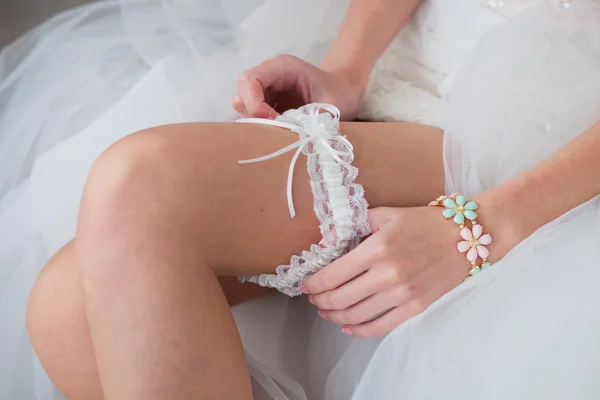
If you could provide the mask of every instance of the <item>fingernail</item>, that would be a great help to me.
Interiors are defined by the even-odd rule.
[[[322,310],[321,309],[318,313],[318,314],[322,319],[327,320],[327,318],[326,313]]]
[[[301,287],[301,291],[303,294],[307,294],[309,293],[307,289],[303,284]]]
[[[314,305],[315,303],[314,304],[314,299],[312,295],[309,295],[308,298],[309,302]]]
[[[348,335],[352,335],[352,334],[351,330],[347,327],[343,327],[342,332],[343,334]]]

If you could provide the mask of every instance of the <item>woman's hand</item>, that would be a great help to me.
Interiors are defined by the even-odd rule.
[[[451,221],[445,220],[441,214],[441,208],[420,207],[416,208],[376,208],[369,211],[369,216],[374,233],[354,250],[329,265],[305,281],[303,291],[310,294],[309,300],[321,309],[320,314],[323,318],[344,326],[343,332],[361,337],[370,337],[384,334],[392,330],[405,321],[423,311],[436,300],[463,281],[472,267],[464,254],[458,253],[457,244],[461,240],[459,227]],[[491,260],[497,260],[495,252],[492,246]]]
[[[288,55],[279,55],[241,74],[238,78],[238,91],[232,102],[234,108],[245,117],[273,118],[280,112],[314,102],[331,103],[338,107],[344,120],[350,120],[355,118],[358,106],[364,91],[365,83],[358,79],[354,79],[351,73],[342,70],[328,71],[316,67],[298,58]]]

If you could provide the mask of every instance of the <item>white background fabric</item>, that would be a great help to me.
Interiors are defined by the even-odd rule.
[[[0,399],[60,399],[33,354],[24,327],[24,313],[28,291],[45,260],[74,235],[78,204],[87,170],[100,151],[124,135],[149,126],[182,121],[233,120],[236,116],[229,106],[237,73],[278,52],[290,52],[314,61],[321,57],[344,15],[347,0],[289,2],[281,0],[221,1],[150,0],[143,2],[102,2],[67,12],[38,27],[7,48],[0,54]],[[598,204],[595,199],[540,230],[494,267],[443,297],[424,313],[401,326],[384,339],[362,340],[342,336],[338,327],[315,317],[315,310],[303,300],[269,297],[234,309],[247,351],[258,399],[532,399],[599,398],[600,349],[596,339],[600,331],[599,256],[596,244],[600,238]],[[448,189],[472,194],[493,186],[530,167],[600,118],[599,46],[600,20],[597,1],[575,0],[568,9],[552,3],[507,20],[514,13],[469,0],[428,0],[379,63],[362,109],[363,116],[411,120],[440,125],[446,130],[445,155]]]

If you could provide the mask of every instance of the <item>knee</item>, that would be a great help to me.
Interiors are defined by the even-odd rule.
[[[144,230],[153,231],[148,222],[161,199],[162,194],[168,191],[167,185],[161,163],[166,162],[167,144],[164,136],[151,129],[146,131],[135,133],[117,142],[107,149],[93,164],[88,174],[80,204],[77,226],[77,240],[76,247],[77,261],[76,266],[86,289],[91,270],[96,274],[110,275],[118,274],[117,268],[110,268],[110,262],[102,269],[95,268],[96,261],[101,259],[112,250],[127,243],[128,238],[135,237],[136,232]]]
[[[26,326],[33,347],[40,362],[54,383],[66,398],[103,399],[97,376],[90,339],[79,277],[76,267],[73,242],[70,242],[57,253],[46,265],[40,273],[30,293],[26,314]]]
[[[206,208],[200,204],[204,199],[195,191],[195,187],[205,187],[210,184],[202,173],[203,145],[196,145],[205,135],[194,135],[195,148],[191,149],[186,147],[190,129],[170,126],[153,128],[133,134],[119,141],[106,150],[94,163],[88,175],[80,205],[77,228],[77,265],[86,291],[91,279],[109,282],[124,273],[111,257],[121,254],[129,254],[128,249],[141,247],[159,250],[172,244],[182,242],[201,233],[207,217]],[[203,127],[193,127],[196,134]]]
[[[142,198],[151,199],[161,188],[162,181],[160,163],[166,150],[165,142],[161,136],[149,130],[133,134],[117,142],[107,149],[93,164],[87,178],[80,206],[77,237],[84,236],[91,230],[96,230],[100,227],[109,227],[120,222],[123,216],[140,204]]]
[[[194,124],[196,125],[156,127],[132,134],[112,145],[93,164],[88,175],[80,205],[77,232],[77,247],[90,236],[107,235],[113,236],[115,230],[125,230],[134,225],[140,228],[150,222],[153,228],[160,223],[174,224],[179,223],[190,225],[190,218],[194,218],[194,222],[203,221],[206,216],[202,202],[209,201],[202,193],[211,193],[215,186],[222,185],[224,177],[220,175],[219,180],[203,172],[218,169],[214,162],[215,135],[217,131],[209,124]],[[193,216],[189,212],[190,208],[194,210]]]
[[[74,261],[71,255],[73,246],[69,243],[54,256],[46,265],[39,274],[29,295],[26,313],[26,327],[33,346],[41,361],[45,362],[47,358],[52,358],[54,350],[63,347],[58,345],[65,336],[65,328],[73,325],[73,321],[79,318],[81,304],[78,300],[78,280],[76,272],[69,264]]]

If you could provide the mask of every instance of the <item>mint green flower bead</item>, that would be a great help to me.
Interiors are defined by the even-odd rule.
[[[473,276],[481,272],[481,269],[479,267],[475,267],[470,271],[470,275]]]
[[[474,201],[469,201],[469,202],[465,204],[464,209],[466,210],[473,211],[478,209],[478,204]]]
[[[459,195],[457,196],[456,197],[456,204],[460,206],[463,206],[465,203],[467,199],[466,198],[464,195]]]
[[[490,262],[486,262],[482,264],[481,269],[482,271],[486,269],[492,265]]]
[[[474,220],[476,219],[478,215],[476,212],[469,210],[465,210],[464,213],[464,217],[465,217],[470,220]]]
[[[456,209],[452,209],[448,208],[448,209],[443,210],[443,216],[448,219],[454,217],[456,214]]]
[[[454,221],[455,223],[460,225],[464,223],[464,217],[465,217],[463,213],[457,213],[454,217]]]
[[[457,205],[454,200],[448,198],[443,201],[443,205],[447,208],[452,208],[452,209],[457,207]]]

